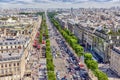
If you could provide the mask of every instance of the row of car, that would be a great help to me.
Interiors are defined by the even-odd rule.
[[[72,80],[90,80],[89,77],[89,76],[86,70],[85,69],[80,67],[79,63],[80,61],[75,57],[73,53],[67,45],[64,38],[62,37],[55,27],[54,26],[54,31],[52,32],[56,32],[52,34],[54,34],[55,37],[56,35],[56,39],[55,39],[60,49],[62,57],[64,57],[65,58],[67,63],[66,67],[68,71],[68,74],[69,72],[72,76]],[[59,79],[59,74],[56,73],[56,74]],[[65,77],[61,78],[64,79],[65,79]]]
[[[68,70],[68,73],[69,71],[72,75],[74,80],[89,80],[90,79],[88,74],[86,70],[84,68],[80,68],[79,61],[74,55],[72,51],[70,50],[65,41],[62,37],[63,36],[58,36],[58,38],[56,40],[59,45],[59,46],[61,50],[62,55],[69,55],[68,56],[66,59],[67,63],[68,61],[69,66],[66,66]],[[63,57],[64,57],[65,56],[63,56]]]
[[[56,41],[58,44],[61,50],[62,57],[65,57],[67,62],[69,63],[67,63],[68,65],[66,67],[68,71],[69,74],[70,72],[73,77],[72,79],[76,80],[80,80],[80,76],[79,78],[75,73],[76,73],[76,69],[75,71],[73,67],[74,66],[77,64],[76,57],[74,57],[73,53],[71,51],[67,46],[64,39],[59,35],[57,39],[56,40]],[[76,76],[78,77],[75,77]]]
[[[44,68],[39,68],[39,80],[47,80],[46,69]]]

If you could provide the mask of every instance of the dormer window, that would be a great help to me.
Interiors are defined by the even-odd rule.
[[[5,42],[5,45],[7,45],[7,42]]]
[[[20,42],[17,43],[20,44]]]
[[[16,44],[16,42],[13,43]]]

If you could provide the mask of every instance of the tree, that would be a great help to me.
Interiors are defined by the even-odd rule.
[[[50,42],[49,39],[46,39],[46,43]]]
[[[39,42],[42,43],[42,33],[41,33],[39,38]]]
[[[48,80],[56,80],[55,75],[53,71],[51,72],[52,71],[47,71],[48,76]]]
[[[120,34],[120,29],[118,31]]]
[[[109,35],[113,34],[113,31],[111,29],[108,33]]]
[[[50,51],[46,51],[46,58],[48,59],[52,58],[52,54],[51,56]]]
[[[96,61],[92,60],[86,60],[86,64],[89,69],[93,70],[98,69],[98,63]]]
[[[46,46],[46,50],[49,51],[50,51],[50,46]]]
[[[68,35],[72,35],[72,34],[69,30],[65,29],[64,30]]]
[[[76,53],[83,53],[84,51],[83,47],[78,44],[75,44],[72,46]]]
[[[80,52],[77,52],[77,55],[80,57],[84,54]]]
[[[92,60],[92,54],[90,53],[85,53],[84,56],[85,60]]]
[[[97,80],[108,80],[108,76],[104,73],[101,71],[97,69],[94,71],[95,76],[99,79]]]
[[[76,39],[72,39],[71,37],[70,42],[76,44],[77,44],[77,40]]]
[[[77,37],[73,35],[72,38],[76,40],[77,40],[78,43],[78,38]]]
[[[46,41],[46,46],[50,46],[50,41]]]
[[[52,60],[53,59],[47,59],[47,70],[50,71],[54,71],[54,66]]]

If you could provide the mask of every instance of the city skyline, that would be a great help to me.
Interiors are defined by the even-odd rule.
[[[111,80],[115,79],[116,80],[120,80],[120,0],[24,0],[0,0],[0,80]]]
[[[99,8],[107,8],[115,6],[120,6],[120,0],[0,0],[1,9],[2,8],[69,8],[73,7],[74,8],[78,8],[82,7],[86,8],[90,7],[90,8],[94,7]]]

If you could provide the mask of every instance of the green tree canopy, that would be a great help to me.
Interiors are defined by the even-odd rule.
[[[92,70],[98,69],[98,63],[96,61],[92,60],[87,60],[86,63],[87,67]]]
[[[91,60],[92,58],[92,54],[90,53],[85,53],[84,56],[85,60]]]
[[[101,71],[97,69],[94,71],[96,77],[98,77],[98,80],[108,80],[108,76],[104,73]]]

